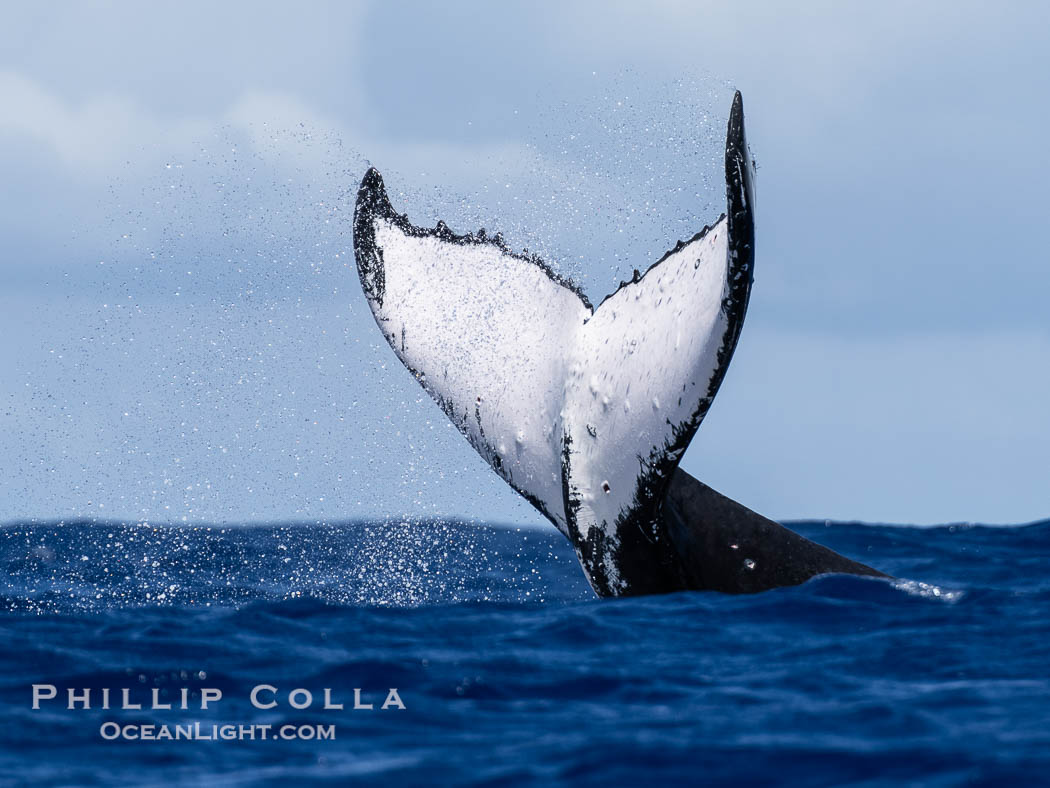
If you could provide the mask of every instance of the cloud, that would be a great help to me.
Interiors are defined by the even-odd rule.
[[[109,172],[116,163],[126,160],[133,151],[189,139],[204,134],[209,126],[205,121],[192,119],[181,121],[173,126],[165,126],[145,113],[127,98],[111,95],[102,95],[79,102],[64,102],[30,78],[8,71],[0,73],[0,94],[3,98],[4,111],[0,116],[0,133],[25,137],[44,144],[77,176],[96,176]]]
[[[0,116],[0,134],[24,137],[42,144],[57,155],[72,177],[83,178],[109,177],[117,165],[131,162],[138,165],[187,151],[212,138],[224,128],[247,133],[259,152],[289,151],[306,134],[346,135],[346,129],[290,94],[245,91],[223,111],[171,120],[152,114],[127,96],[93,95],[78,101],[63,100],[39,83],[21,74],[0,71],[0,90],[5,110]]]

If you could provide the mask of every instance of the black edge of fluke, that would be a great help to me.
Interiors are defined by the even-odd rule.
[[[353,222],[353,242],[356,261],[360,280],[367,297],[382,307],[385,292],[385,272],[381,250],[376,247],[374,221],[375,217],[392,218],[394,212],[386,193],[382,176],[376,168],[370,167],[366,173],[359,188],[355,206]]]
[[[739,338],[749,302],[754,275],[755,228],[754,209],[754,184],[753,161],[748,148],[745,131],[742,95],[738,90],[734,97],[727,129],[725,159],[728,241],[728,292],[723,302],[723,309],[730,323],[719,354],[719,365],[708,396],[713,398],[724,377]]]
[[[754,164],[748,148],[745,129],[742,93],[736,91],[727,128],[725,161],[728,215],[731,234],[740,245],[737,251],[745,256],[749,273],[753,259],[754,231]]]

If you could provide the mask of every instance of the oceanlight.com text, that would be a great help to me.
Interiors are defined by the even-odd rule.
[[[336,736],[336,726],[332,724],[203,724],[196,722],[181,724],[125,724],[109,721],[101,724],[99,734],[104,740],[147,741],[165,741],[169,740],[200,741],[309,740],[334,740]]]

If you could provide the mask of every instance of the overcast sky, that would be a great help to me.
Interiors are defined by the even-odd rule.
[[[0,520],[86,516],[222,522],[450,514],[530,524],[543,520],[490,473],[385,347],[361,295],[353,263],[349,216],[356,187],[368,163],[381,167],[397,206],[421,225],[442,218],[461,232],[481,225],[541,254],[599,298],[723,211],[721,144],[733,89],[744,94],[750,144],[759,163],[756,280],[743,335],[726,382],[683,462],[687,471],[766,515],[925,523],[954,521],[1021,522],[1049,516],[1050,260],[1044,241],[1050,177],[1050,6],[1043,3],[476,3],[434,4],[89,3],[9,6],[0,37],[0,509]]]

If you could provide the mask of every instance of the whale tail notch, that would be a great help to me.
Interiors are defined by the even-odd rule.
[[[742,98],[737,92],[729,117],[725,156],[727,212],[666,254],[594,307],[580,289],[536,256],[512,252],[500,238],[484,231],[459,235],[440,222],[433,228],[417,227],[393,208],[378,170],[370,169],[360,184],[354,216],[354,247],[360,280],[374,317],[395,354],[492,468],[570,539],[593,589],[603,596],[697,588],[697,573],[686,561],[702,560],[696,540],[665,506],[671,488],[690,478],[677,466],[720,387],[740,335],[754,276],[754,170],[745,135]],[[683,552],[672,535],[694,547]]]

